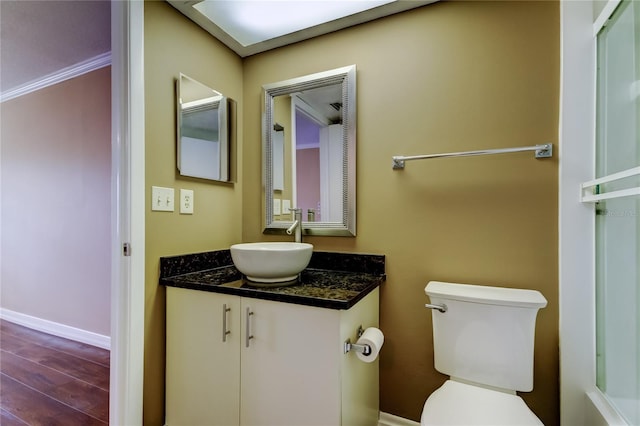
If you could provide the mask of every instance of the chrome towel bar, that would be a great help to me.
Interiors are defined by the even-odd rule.
[[[455,157],[471,156],[488,155],[509,153],[529,151],[535,151],[535,158],[545,158],[552,157],[553,145],[549,143],[532,146],[511,148],[497,149],[481,150],[460,152],[436,154],[408,156],[393,156],[392,161],[393,169],[404,169],[405,161],[414,160],[438,158]]]

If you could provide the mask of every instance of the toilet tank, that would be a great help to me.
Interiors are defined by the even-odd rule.
[[[538,310],[546,306],[547,301],[539,291],[431,281],[425,288],[425,293],[429,296],[431,304],[446,304],[447,310],[443,313],[434,309],[432,314],[433,325],[434,362],[436,370],[452,377],[513,391],[531,391],[533,387],[533,368],[535,323]]]

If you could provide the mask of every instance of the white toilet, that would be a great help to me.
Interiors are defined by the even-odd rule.
[[[543,424],[515,391],[531,391],[533,387],[533,366],[535,323],[538,310],[546,306],[547,301],[539,291],[439,282],[432,281],[425,287],[433,313],[434,362],[436,370],[451,377],[443,385],[431,394],[424,404],[421,420],[421,426],[444,425],[506,425],[511,426]]]

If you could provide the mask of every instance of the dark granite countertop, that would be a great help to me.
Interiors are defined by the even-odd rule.
[[[277,287],[263,287],[246,281],[231,261],[229,250],[160,258],[160,284],[162,285],[228,294],[333,309],[348,309],[384,282],[386,277],[384,271],[384,256],[325,252],[314,252],[310,263],[294,284]]]

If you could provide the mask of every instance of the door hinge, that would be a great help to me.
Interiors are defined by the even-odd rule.
[[[130,243],[123,243],[123,255],[126,256],[131,256],[131,250]]]

